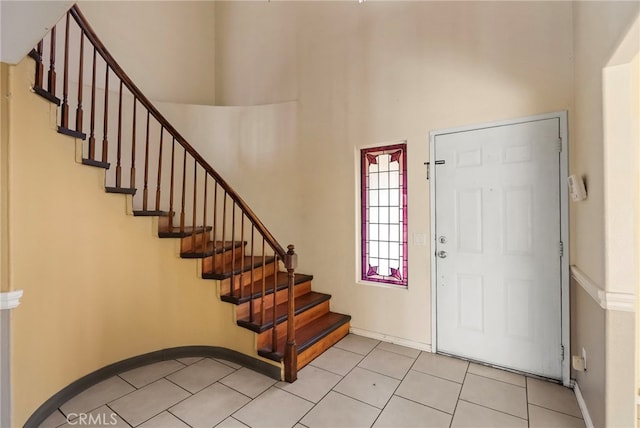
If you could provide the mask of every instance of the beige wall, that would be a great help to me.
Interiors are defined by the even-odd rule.
[[[157,100],[198,104],[213,104],[215,95],[215,68],[214,63],[215,1],[81,1],[78,4],[100,39],[125,71],[148,98]]]
[[[8,217],[8,166],[9,130],[10,126],[9,119],[9,65],[0,62],[0,292],[5,292],[9,291],[9,268],[8,245],[9,228]]]
[[[634,2],[612,2],[575,2],[573,9],[574,33],[574,109],[571,122],[571,172],[585,176],[589,199],[578,204],[572,204],[573,214],[571,263],[576,265],[604,289],[605,285],[604,218],[605,202],[604,198],[603,123],[602,72],[639,10],[640,3]]]
[[[216,102],[228,105],[261,104],[292,99],[298,100],[298,150],[302,172],[299,178],[303,200],[299,248],[301,266],[315,276],[314,287],[333,295],[332,308],[352,315],[352,327],[428,349],[431,339],[429,247],[412,245],[412,234],[429,234],[429,197],[424,162],[428,160],[428,134],[431,130],[568,109],[571,105],[572,67],[571,3],[557,2],[365,2],[218,2],[216,6]],[[357,150],[363,146],[408,140],[409,246],[409,290],[358,284],[356,279],[358,228],[357,223],[358,183]]]
[[[636,359],[635,363],[636,379],[635,392],[640,398],[640,280],[637,281],[635,290],[636,296]],[[640,141],[640,57],[636,57],[635,64],[635,92],[636,94],[634,107],[638,121],[636,131],[636,136]],[[640,248],[640,215],[636,220],[636,248]],[[636,200],[640,202],[640,168],[636,173],[636,183],[638,191]],[[640,270],[640,250],[636,254],[636,265]],[[638,150],[637,162],[640,166],[640,150]],[[636,417],[640,417],[640,413],[636,406]]]
[[[633,94],[627,78],[622,83],[619,66],[606,69],[618,49],[632,22],[637,19],[640,4],[636,2],[575,2],[574,7],[574,109],[572,124],[572,153],[571,172],[586,176],[588,196],[587,201],[572,204],[572,262],[590,278],[601,295],[615,297],[628,297],[630,301],[637,288],[637,267],[634,260],[633,216],[637,214],[638,201],[627,193],[623,198],[620,191],[626,189],[633,195],[634,183],[626,180],[637,171],[637,157],[633,153],[638,143],[622,139],[611,126],[611,117],[619,117],[612,109],[626,110],[626,127],[631,126],[629,109],[623,106]],[[635,376],[635,359],[628,358],[635,352],[634,314],[614,309],[604,310],[578,286],[575,292],[584,297],[576,300],[571,312],[579,318],[572,325],[572,354],[577,356],[583,347],[587,351],[588,371],[574,374],[587,404],[595,426],[631,426],[635,421]],[[627,85],[624,96],[620,98],[621,83]],[[637,43],[637,30],[628,35]],[[620,156],[623,147],[631,147],[627,154]],[[606,295],[605,292],[623,293],[617,296]],[[633,58],[628,56],[623,62],[629,62]],[[625,170],[627,177],[618,176]],[[603,99],[603,93],[610,96]],[[619,229],[626,224],[626,230]],[[604,359],[600,358],[604,349]]]
[[[605,348],[604,344],[605,332],[605,311],[585,290],[573,277],[571,283],[571,322],[573,327],[571,333],[572,355],[581,355],[582,348],[588,349],[587,360],[587,371],[580,372],[572,370],[572,378],[576,380],[584,397],[594,427],[605,427],[605,384],[606,380],[605,367]]]
[[[8,107],[9,103],[9,65],[0,62],[0,293],[9,292],[9,267],[8,246],[9,242],[8,203],[8,171],[9,121]],[[10,382],[9,333],[10,311],[0,309],[0,426],[10,426],[10,407],[11,395]]]
[[[198,279],[198,261],[180,259],[178,241],[157,239],[153,219],[126,216],[125,196],[103,193],[103,170],[74,163],[75,149],[73,139],[55,133],[55,111],[51,104],[28,91],[33,75],[33,61],[28,58],[11,71],[10,205],[11,231],[11,289],[24,289],[20,307],[11,311],[13,424],[20,427],[35,409],[52,395],[80,377],[111,363],[140,354],[169,347],[199,344],[221,346],[251,354],[254,350],[254,333],[235,327],[233,306],[219,301],[215,282]]]
[[[172,124],[248,204],[283,247],[300,242],[305,225],[300,215],[304,203],[298,178],[301,173],[297,142],[297,103],[288,103],[242,107],[205,106],[168,103],[159,103],[158,107]]]

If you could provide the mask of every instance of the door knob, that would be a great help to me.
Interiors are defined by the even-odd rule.
[[[447,252],[442,250],[437,252],[437,256],[440,258],[446,258],[447,256]]]

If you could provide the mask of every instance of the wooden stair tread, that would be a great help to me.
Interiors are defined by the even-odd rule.
[[[61,100],[40,86],[34,85],[33,88],[34,92],[45,99],[52,103],[56,104],[58,106],[62,105],[61,104]]]
[[[67,128],[66,127],[58,126],[58,133],[59,133],[76,138],[83,139],[81,140],[86,140],[86,134],[80,131]]]
[[[133,213],[134,216],[153,216],[162,217],[166,217],[170,214],[166,211],[156,210],[134,210]]]
[[[201,276],[205,279],[216,279],[221,280],[226,279],[244,272],[248,272],[251,270],[252,266],[256,268],[263,266],[262,257],[257,257],[245,256],[241,259],[235,259],[235,261],[229,261],[216,267],[216,270],[212,272],[203,272]],[[275,260],[275,257],[270,256],[265,258],[265,265],[271,263]]]
[[[235,242],[229,241],[221,242],[223,241],[218,241],[214,242],[208,242],[207,247],[205,251],[189,251],[181,252],[181,258],[202,258],[218,254],[246,245],[246,242],[236,241]],[[196,244],[196,247],[201,248],[201,244]]]
[[[295,308],[294,313],[297,315],[317,305],[329,300],[331,296],[327,294],[315,292],[309,292],[295,299]],[[259,325],[258,321],[251,322],[249,317],[237,320],[237,324],[256,332],[260,333],[269,329],[273,326],[272,317],[273,315],[272,308],[268,308],[265,313],[265,322]],[[288,301],[284,301],[276,306],[276,324],[280,324],[288,319]],[[254,319],[259,321],[260,315],[259,305],[255,305],[254,312]]]
[[[201,233],[207,231],[211,231],[212,227],[209,226],[205,227],[200,226],[196,227],[186,226],[182,229],[178,226],[174,227],[163,227],[159,228],[158,235],[161,238],[182,238],[190,236],[194,234]]]
[[[254,293],[251,295],[252,284],[248,284],[242,287],[242,294],[238,291],[233,295],[222,295],[221,300],[238,305],[237,304],[248,302],[251,298],[259,298],[262,294],[262,279],[256,279],[253,284]],[[272,294],[274,289],[274,281],[276,284],[276,292],[288,288],[288,273],[286,272],[279,271],[276,273],[277,277],[275,279],[273,274],[265,277],[265,295]],[[295,273],[294,278],[294,284],[298,285],[312,280],[314,276],[300,273]]]
[[[332,332],[351,320],[351,316],[333,312],[329,312],[296,330],[295,337],[298,353],[299,354],[321,340]],[[283,356],[283,352],[272,352],[265,348],[257,350],[260,356],[276,361],[282,361]],[[286,345],[286,337],[283,337],[278,340],[278,345],[277,349],[284,350]]]
[[[83,158],[82,160],[82,164],[85,165],[92,166],[105,169],[109,169],[110,167],[110,163],[106,162],[99,161],[94,159]]]
[[[137,190],[136,188],[132,188],[112,187],[105,187],[105,191],[108,193],[113,193],[126,194],[135,195],[135,194]]]

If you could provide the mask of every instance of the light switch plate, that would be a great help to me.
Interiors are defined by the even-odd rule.
[[[423,233],[414,233],[413,236],[413,244],[417,246],[426,246],[427,244],[427,235]]]

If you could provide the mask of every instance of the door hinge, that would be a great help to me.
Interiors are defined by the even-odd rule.
[[[565,357],[565,349],[564,345],[561,344],[561,360],[564,361]]]
[[[557,148],[558,152],[562,152],[562,138],[558,138],[557,143]]]
[[[564,257],[564,246],[563,241],[560,241],[559,244],[559,255],[561,258]]]

